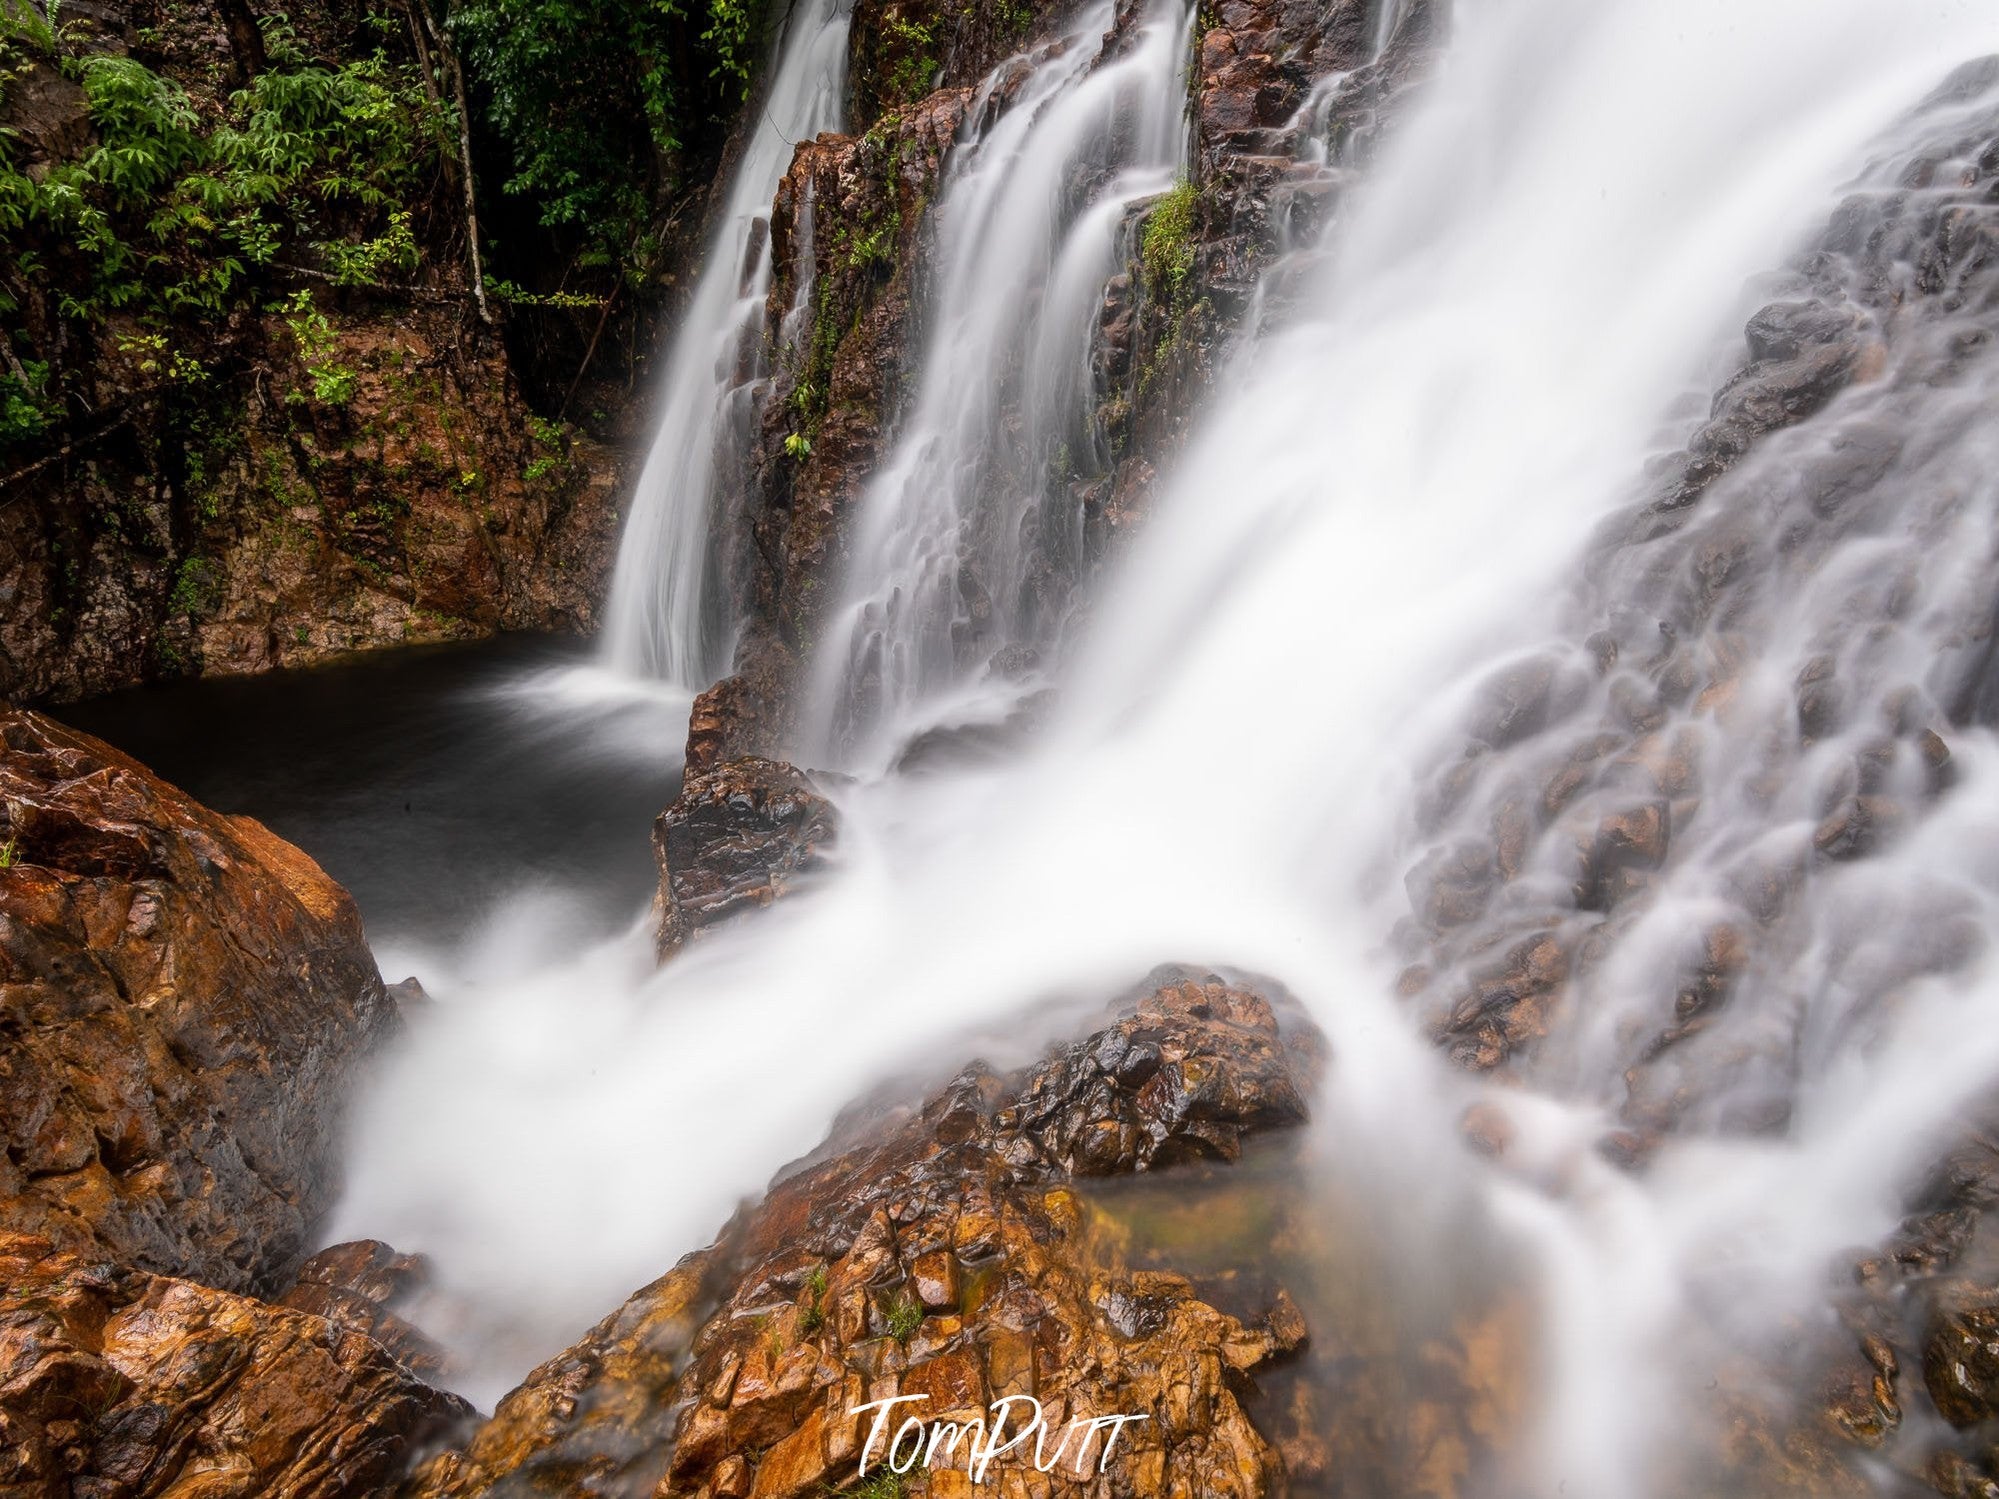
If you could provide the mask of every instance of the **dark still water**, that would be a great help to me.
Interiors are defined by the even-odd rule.
[[[490,641],[393,651],[319,669],[144,688],[54,710],[54,716],[114,744],[218,811],[251,815],[308,852],[355,895],[390,981],[420,953],[444,959],[527,905],[580,940],[627,926],[643,908],[655,883],[648,829],[677,786],[686,703],[616,684],[590,667],[587,643],[516,635]]]

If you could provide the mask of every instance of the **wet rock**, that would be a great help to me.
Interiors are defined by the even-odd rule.
[[[835,837],[837,819],[833,807],[804,772],[780,762],[751,757],[722,763],[684,782],[678,798],[656,821],[652,838],[660,872],[657,948],[662,959],[674,952],[696,931],[739,912],[769,904],[820,868]]]
[[[1989,1470],[1955,1452],[1941,1452],[1932,1460],[1929,1470],[1930,1483],[1946,1499],[1999,1499],[1999,1483]]]
[[[1149,1420],[1125,1429],[1109,1466],[1120,1492],[1248,1496],[1272,1493],[1282,1471],[1276,1451],[1249,1422],[1238,1393],[1242,1377],[1304,1343],[1298,1308],[1281,1295],[1258,1321],[1244,1321],[1208,1305],[1182,1275],[1128,1266],[1117,1235],[1067,1187],[1062,1141],[1090,1138],[1104,1124],[1142,1139],[1215,1141],[1194,1126],[1245,1130],[1298,1119],[1320,1062],[1314,1039],[1281,1028],[1272,1005],[1245,989],[1182,977],[1149,990],[1106,1028],[1010,1078],[973,1067],[922,1106],[849,1118],[814,1163],[785,1175],[708,1250],[687,1259],[526,1380],[461,1448],[429,1461],[404,1490],[410,1497],[481,1494],[746,1493],[788,1499],[851,1481],[869,1433],[864,1401],[922,1394],[922,1419],[971,1418],[1002,1394],[1034,1395],[1057,1430],[1076,1417],[1142,1412]],[[1047,1484],[1015,1453],[999,1458],[987,1480],[996,1493],[1035,1493]],[[1091,1478],[1093,1452],[1078,1443],[1061,1461],[1067,1478]],[[1189,1104],[1152,1112],[1134,1097],[1152,1086]],[[933,1491],[965,1492],[965,1475],[938,1464]]]
[[[1954,1426],[1968,1427],[1999,1415],[1999,1289],[1956,1286],[1940,1294],[1932,1306],[1924,1340],[1922,1364],[1924,1382],[1939,1413]]]
[[[400,1315],[428,1284],[430,1270],[422,1257],[402,1254],[380,1241],[360,1240],[333,1246],[314,1254],[301,1268],[293,1285],[276,1304],[312,1314],[370,1338],[415,1374],[430,1380],[444,1372],[448,1362],[442,1349]]]
[[[1163,984],[1140,1002],[1134,1014],[1034,1070],[1004,1124],[1073,1176],[1090,1176],[1142,1170],[1200,1156],[1235,1160],[1246,1133],[1303,1122],[1307,1115],[1295,1040],[1287,1040],[1267,999],[1213,979]]]
[[[1458,1064],[1478,1072],[1500,1067],[1516,1049],[1545,1034],[1550,1009],[1570,974],[1570,957],[1555,932],[1540,932],[1512,945],[1500,956],[1480,964],[1435,1034]]]
[[[1901,1424],[1903,1413],[1896,1386],[1900,1365],[1892,1347],[1879,1336],[1869,1336],[1830,1373],[1824,1392],[1824,1406],[1835,1427],[1850,1442],[1865,1449],[1880,1449]]]
[[[1644,884],[1644,873],[1664,865],[1668,852],[1671,822],[1669,805],[1663,801],[1654,801],[1603,817],[1582,848],[1582,869],[1575,891],[1579,910],[1609,910]]]
[[[0,1041],[0,1229],[39,1234],[79,1253],[242,1291],[268,1287],[297,1262],[337,1187],[333,1156],[339,1112],[357,1066],[395,1030],[396,1012],[370,957],[354,902],[305,855],[249,819],[211,813],[111,748],[29,711],[0,710]]]
[[[62,1251],[43,1238],[0,1233],[0,1489],[10,1495],[204,1495],[373,1496],[388,1492],[409,1461],[471,1414],[462,1401],[426,1387],[368,1337],[307,1313]]]
[[[762,754],[782,740],[789,720],[788,686],[796,663],[782,645],[770,635],[760,635],[745,643],[738,657],[738,670],[698,695],[691,706],[682,779],[702,777],[724,762]]]

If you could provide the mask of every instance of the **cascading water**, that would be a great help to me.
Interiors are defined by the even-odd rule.
[[[1534,1307],[1529,1433],[1467,1478],[1493,1495],[1758,1492],[1705,1471],[1697,1395],[1724,1354],[1763,1350],[1782,1319],[1818,1317],[1835,1255],[1894,1226],[1898,1193],[1999,1069],[1999,994],[1976,936],[1998,920],[1999,745],[1980,724],[1999,492],[1988,419],[1999,383],[1991,286],[1924,244],[1988,245],[1999,90],[1976,75],[1913,117],[1907,111],[1999,31],[1974,4],[1928,3],[1886,18],[1873,0],[1516,1],[1461,7],[1445,66],[1352,205],[1289,325],[1257,341],[1060,669],[1057,720],[1013,764],[851,785],[837,877],[687,950],[653,978],[637,937],[421,1016],[364,1120],[342,1226],[431,1252],[454,1288],[526,1329],[509,1375],[713,1231],[738,1196],[805,1149],[865,1080],[1017,1054],[1164,958],[1235,963],[1279,978],[1308,1005],[1334,1046],[1318,1146],[1340,1179],[1341,1233],[1371,1245],[1388,1301],[1454,1281],[1504,1279]],[[976,669],[949,648],[961,552],[1002,578],[1046,453],[995,456],[993,387],[1030,368],[1053,378],[1037,445],[1059,430],[1073,346],[1052,313],[1070,300],[1066,225],[1079,286],[1101,282],[1113,216],[1059,192],[1126,87],[1171,123],[1178,70],[1134,59],[1183,45],[1179,24],[1159,22],[1144,44],[1093,70],[1058,48],[954,170],[919,397],[867,504],[846,673],[880,676],[884,718],[907,727]],[[1824,303],[1762,319],[1742,400],[1795,377],[1749,456],[1729,447],[1728,400],[1698,433],[1675,399],[1757,304]],[[1739,288],[1811,238],[1869,159],[1857,196],[1793,279],[1746,298]],[[1171,177],[1167,132],[1160,152],[1115,169],[1096,204],[1133,202]],[[1514,1138],[1497,1162],[1465,1149],[1458,1120],[1474,1101],[1500,1109]],[[982,262],[995,223],[1032,253],[1021,281]],[[1645,1171],[1617,1167],[1598,1147],[1630,1134]],[[1948,790],[1923,730],[1950,734]],[[1644,477],[1647,457],[1684,448],[1693,458]]]
[[[1067,491],[1074,451],[1091,443],[1090,339],[1103,286],[1117,268],[1117,231],[1132,207],[1170,187],[1184,147],[1182,83],[1191,13],[1184,5],[1161,3],[1118,55],[1102,56],[1098,44],[1112,26],[1115,8],[1106,0],[1085,8],[1022,84],[1016,66],[1004,66],[985,82],[969,114],[983,126],[957,149],[937,212],[936,272],[913,406],[861,503],[843,605],[828,624],[809,715],[821,760],[849,756],[862,765],[952,712],[972,720],[1002,711],[1020,689],[1003,689],[1000,706],[976,703],[979,676],[998,653],[1047,645],[1063,620],[1080,551],[1080,507]]]
[[[842,119],[851,0],[802,0],[787,21],[774,74],[744,141],[727,201],[715,225],[700,277],[674,340],[661,392],[659,422],[632,498],[616,561],[602,651],[611,670],[697,692],[726,668],[734,626],[730,603],[714,587],[718,481],[749,445],[763,352],[759,336],[771,274],[766,214],[796,142],[838,127]]]

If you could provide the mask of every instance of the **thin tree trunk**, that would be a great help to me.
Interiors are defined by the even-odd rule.
[[[461,67],[447,30],[430,22],[427,0],[415,0],[422,8],[444,63],[458,117],[459,150],[473,296],[480,320],[489,325],[495,323],[485,295],[475,188],[469,130],[469,112]]]
[[[621,278],[613,287],[606,299],[598,323],[577,371],[558,411],[557,422],[562,421],[593,358],[623,284]]]

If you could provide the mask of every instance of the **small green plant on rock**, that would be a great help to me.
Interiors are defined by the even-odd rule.
[[[4,844],[0,844],[0,869],[8,869],[14,867],[18,861],[19,855],[19,837],[10,837]]]
[[[819,1331],[825,1324],[824,1299],[828,1283],[827,1272],[823,1264],[815,1267],[805,1282],[803,1295],[799,1304],[798,1332],[801,1337],[808,1337]]]
[[[907,1343],[923,1322],[923,1310],[916,1298],[907,1289],[900,1291],[883,1306],[882,1311],[886,1332],[899,1343]]]
[[[822,1492],[827,1496],[838,1495],[840,1499],[902,1499],[908,1493],[905,1476],[882,1466],[874,1473],[851,1487],[837,1490],[827,1486]]]
[[[1146,221],[1141,244],[1141,258],[1145,268],[1147,285],[1153,296],[1161,300],[1175,300],[1183,289],[1194,264],[1193,230],[1198,193],[1190,181],[1183,179],[1156,203]]]

